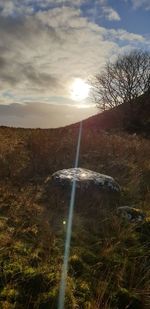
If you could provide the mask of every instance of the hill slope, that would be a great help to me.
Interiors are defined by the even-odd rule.
[[[141,134],[148,137],[150,134],[150,93],[146,93],[140,97],[131,105],[124,104],[91,117],[84,121],[83,122],[85,128],[91,128],[99,130],[99,129],[104,130],[110,130],[114,129],[115,130],[117,129],[131,133],[136,133]]]
[[[126,309],[149,308],[150,302],[150,223],[149,219],[150,213],[149,205],[150,191],[150,164],[149,160],[150,146],[149,140],[137,135],[130,135],[120,130],[104,131],[109,127],[97,122],[104,114],[91,118],[83,123],[83,129],[80,154],[80,166],[89,169],[112,176],[117,180],[121,187],[121,196],[119,202],[120,206],[128,205],[138,208],[145,212],[147,219],[140,223],[131,223],[118,217],[115,212],[111,210],[106,212],[106,218],[102,217],[100,209],[96,214],[89,211],[94,204],[94,200],[84,196],[84,204],[80,199],[80,206],[84,210],[84,214],[75,208],[66,298],[66,308],[89,308],[94,309],[101,308]],[[45,179],[57,170],[74,166],[75,153],[78,134],[78,124],[64,128],[49,130],[42,130],[20,129],[1,127],[0,132],[0,189],[0,248],[0,308],[48,308],[57,308],[57,303],[65,237],[65,228],[62,220],[67,220],[68,204],[52,190],[48,193],[45,189]]]

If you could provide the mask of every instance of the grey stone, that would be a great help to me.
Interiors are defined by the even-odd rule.
[[[97,173],[97,172],[82,168],[69,168],[71,169],[66,169],[60,170],[54,173],[51,177],[51,181],[55,184],[65,187],[72,186],[73,181],[76,181],[76,187],[81,189],[86,190],[89,188],[96,188],[100,191],[106,191],[118,193],[120,192],[120,188],[117,182],[111,177],[103,174]]]
[[[142,212],[143,211],[136,208],[127,206],[121,206],[123,207],[118,207],[117,210],[117,214],[121,216],[123,218],[129,220],[127,221],[136,222],[140,222],[144,221],[145,217],[145,214]]]

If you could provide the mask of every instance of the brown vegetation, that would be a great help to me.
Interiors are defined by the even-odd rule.
[[[45,192],[45,179],[54,172],[60,169],[73,167],[78,133],[78,126],[72,126],[55,130],[42,130],[20,129],[0,127],[0,171],[1,175],[0,180],[0,275],[0,308],[57,308],[57,303],[60,275],[63,255],[65,234],[65,227],[62,223],[64,219],[67,220],[68,205],[58,198],[55,191]],[[112,211],[107,211],[105,219],[93,212],[89,217],[88,207],[92,207],[93,199],[85,196],[80,202],[85,212],[75,211],[74,218],[66,298],[66,308],[78,308],[105,309],[112,308],[126,309],[150,308],[150,253],[149,248],[150,232],[149,209],[150,187],[150,164],[149,160],[150,146],[149,140],[142,137],[121,132],[108,132],[99,130],[98,125],[95,129],[84,123],[80,155],[80,166],[89,169],[112,176],[117,180],[122,189],[119,205],[127,205],[142,209],[146,214],[147,220],[140,224],[125,222]]]

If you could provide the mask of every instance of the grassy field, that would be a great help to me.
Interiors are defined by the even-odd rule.
[[[119,131],[104,131],[86,125],[83,128],[80,156],[80,167],[92,170],[112,176],[121,185],[121,194],[118,205],[122,206],[127,205],[142,209],[146,215],[146,220],[141,223],[131,223],[119,218],[111,207],[105,212],[105,218],[101,214],[101,210],[91,212],[92,206],[94,210],[94,196],[80,196],[80,201],[77,200],[74,216],[66,295],[66,303],[65,308],[110,309],[146,309],[150,308],[150,210],[149,206],[150,194],[150,141],[144,137]],[[0,308],[4,309],[49,308],[57,308],[59,286],[64,249],[65,229],[63,222],[67,217],[68,204],[65,198],[50,188],[47,192],[45,181],[52,173],[60,169],[73,167],[74,163],[78,131],[78,126],[70,126],[65,128],[46,130],[17,129],[4,127],[0,127],[0,189]]]

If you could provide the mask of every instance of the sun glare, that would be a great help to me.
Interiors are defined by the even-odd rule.
[[[90,86],[83,80],[79,78],[76,78],[72,84],[71,87],[71,96],[72,100],[78,101],[82,101],[88,97],[90,89]]]

